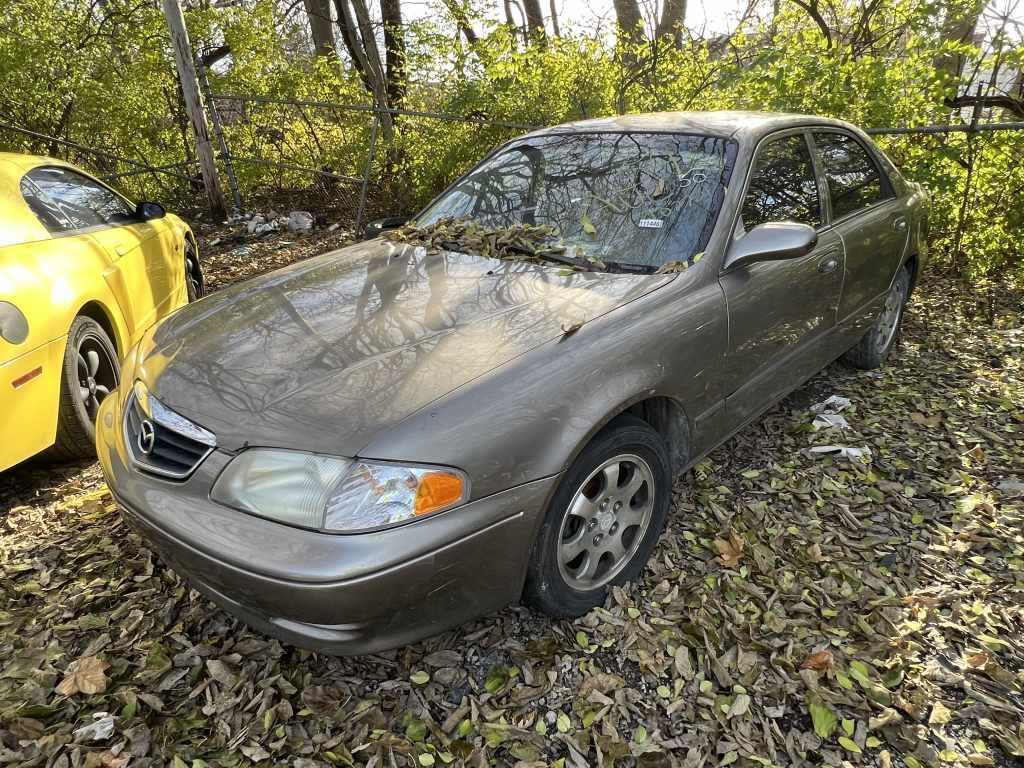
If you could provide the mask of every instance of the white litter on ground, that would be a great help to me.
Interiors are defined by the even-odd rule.
[[[811,412],[817,414],[826,413],[837,414],[847,409],[852,405],[852,401],[848,398],[836,395],[832,395],[826,400],[816,404],[811,407]]]
[[[816,431],[820,429],[834,428],[839,429],[848,429],[850,425],[842,414],[834,413],[822,413],[816,415],[812,423],[812,428]]]
[[[828,445],[824,446],[814,446],[809,449],[810,453],[817,456],[834,456],[845,458],[850,461],[862,461],[866,460],[870,461],[872,454],[870,449],[866,447],[857,447],[837,445]]]

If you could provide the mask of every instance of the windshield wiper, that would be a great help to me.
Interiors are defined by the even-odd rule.
[[[614,273],[639,274],[653,274],[657,271],[654,266],[611,261],[613,262],[604,262],[606,266],[606,271]]]
[[[619,262],[592,261],[587,259],[567,255],[564,247],[543,248],[536,250],[528,248],[522,248],[512,245],[508,249],[520,253],[525,257],[544,260],[586,271],[601,271],[610,273],[631,274],[651,274],[655,272],[655,268],[647,265],[642,265]],[[444,241],[439,244],[444,250],[468,254],[472,252],[459,242]]]
[[[585,270],[592,271],[601,271],[609,273],[632,274],[653,274],[656,268],[651,266],[610,261],[596,260],[592,261],[586,259],[568,256],[564,254],[564,249],[547,249],[534,252],[529,255]]]

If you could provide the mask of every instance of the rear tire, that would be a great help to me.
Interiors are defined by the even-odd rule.
[[[95,420],[100,402],[116,388],[119,376],[118,355],[112,342],[102,327],[92,318],[79,316],[74,321],[69,332],[62,368],[56,443],[48,451],[51,458],[62,461],[95,457]]]
[[[862,338],[840,358],[843,363],[851,367],[868,370],[880,367],[898,342],[904,309],[909,295],[911,279],[908,267],[904,266],[894,279],[881,312]]]
[[[609,587],[633,580],[641,573],[664,527],[671,498],[671,463],[664,441],[645,421],[623,414],[596,436],[573,463],[552,498],[532,553],[523,594],[524,603],[552,617],[576,617],[603,603]]]
[[[187,292],[187,298],[189,303],[193,302],[204,295],[204,288],[202,272],[199,266],[195,247],[190,239],[186,238],[184,248],[184,273]]]

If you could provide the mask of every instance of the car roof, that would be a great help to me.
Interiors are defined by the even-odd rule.
[[[5,161],[16,166],[21,170],[27,170],[42,165],[59,165],[64,166],[69,165],[64,161],[46,156],[12,152],[4,152],[0,151],[0,161]]]
[[[723,110],[719,111],[687,111],[632,114],[576,121],[541,129],[530,133],[530,137],[573,132],[671,132],[704,134],[732,138],[742,141],[756,141],[766,134],[781,129],[806,125],[823,125],[836,127],[855,128],[849,123],[836,119],[812,115],[772,112]]]

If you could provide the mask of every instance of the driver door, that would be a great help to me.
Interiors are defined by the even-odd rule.
[[[735,235],[737,240],[753,227],[766,222],[796,221],[816,227],[819,239],[814,251],[804,257],[755,263],[725,272],[719,279],[726,299],[729,322],[729,340],[724,370],[727,420],[733,426],[748,422],[831,361],[827,338],[835,325],[844,272],[844,245],[838,234],[826,226],[820,184],[805,131],[801,129],[774,135],[762,141],[755,154]]]
[[[103,278],[111,288],[134,339],[164,313],[174,293],[177,272],[169,257],[174,253],[164,221],[141,222],[136,219],[133,207],[122,197],[96,180],[65,167],[37,167],[26,174],[32,183],[54,204],[71,224],[75,233],[94,242],[109,258],[109,266],[103,271]]]

